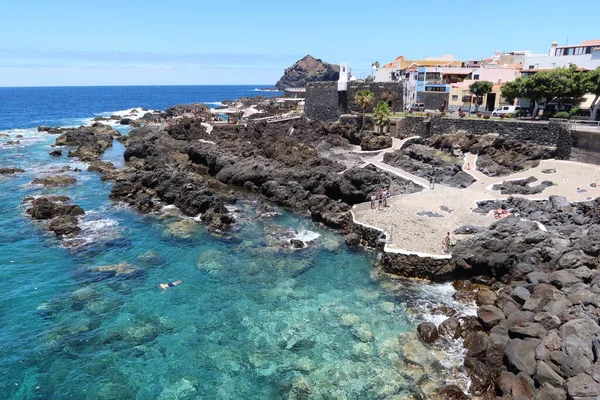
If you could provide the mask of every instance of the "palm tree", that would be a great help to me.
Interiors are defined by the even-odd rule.
[[[354,103],[360,107],[362,111],[362,121],[361,132],[365,127],[366,118],[365,120],[365,114],[368,109],[372,108],[374,101],[374,93],[366,89],[358,91],[354,98]]]
[[[383,127],[389,124],[390,120],[391,111],[388,102],[384,101],[380,101],[377,105],[374,111],[373,117],[375,125],[379,126],[379,133],[383,133]]]

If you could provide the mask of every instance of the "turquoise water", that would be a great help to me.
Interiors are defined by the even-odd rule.
[[[160,215],[142,216],[108,199],[111,184],[100,180],[98,175],[85,171],[86,165],[66,157],[52,158],[48,154],[56,137],[27,130],[1,131],[10,137],[0,139],[0,165],[25,168],[26,173],[13,177],[0,177],[0,307],[0,399],[187,399],[348,398],[387,398],[413,390],[415,385],[399,360],[406,355],[404,333],[413,331],[424,301],[450,297],[446,287],[405,286],[374,274],[375,254],[347,247],[337,233],[322,228],[308,219],[279,209],[275,217],[259,217],[255,199],[243,200],[236,205],[237,231],[215,237],[193,219],[183,218],[170,208]],[[24,214],[23,198],[47,194],[65,194],[87,211],[81,222],[82,232],[75,238],[60,240]],[[36,177],[52,173],[67,165],[79,182],[61,189],[47,189],[29,184]],[[285,241],[296,233],[314,239],[306,249],[291,251]],[[117,142],[102,158],[122,164],[122,146]],[[156,285],[183,279],[183,283],[164,292]],[[5,146],[7,140],[20,140],[22,144]]]

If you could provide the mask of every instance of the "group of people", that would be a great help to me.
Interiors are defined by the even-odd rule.
[[[495,211],[494,212],[494,218],[497,219],[502,219],[507,217],[513,215],[510,211],[502,209],[503,208],[499,208]]]
[[[372,192],[370,195],[371,209],[375,209],[376,207],[376,201],[377,203],[377,209],[380,210],[384,207],[388,207],[387,203],[387,199],[389,196],[389,192],[387,188],[386,187],[382,187],[382,189],[380,193]]]

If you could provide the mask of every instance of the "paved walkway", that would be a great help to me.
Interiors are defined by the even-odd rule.
[[[523,179],[534,175],[538,180],[534,185],[546,180],[552,180],[556,185],[548,188],[542,194],[518,196],[534,200],[546,199],[551,195],[565,196],[571,202],[586,201],[600,196],[600,166],[567,161],[551,160],[541,161],[538,167],[504,177],[489,177],[476,170],[477,156],[472,154],[466,154],[463,169],[478,180],[467,189],[458,189],[438,184],[430,191],[428,181],[402,170],[383,163],[383,154],[399,149],[408,138],[403,141],[395,141],[393,147],[365,161],[387,171],[423,186],[424,190],[418,193],[394,196],[388,200],[388,207],[380,211],[370,209],[370,203],[363,203],[354,206],[352,211],[355,222],[384,231],[389,240],[385,247],[386,251],[437,257],[449,257],[443,253],[441,244],[446,232],[450,232],[463,225],[489,226],[495,219],[491,214],[483,215],[472,212],[478,201],[492,199],[504,199],[509,197],[491,189],[494,184],[508,180]],[[556,173],[541,173],[547,169],[555,169]],[[599,187],[590,187],[595,182]]]

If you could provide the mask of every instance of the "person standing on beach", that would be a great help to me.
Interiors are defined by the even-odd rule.
[[[450,232],[447,232],[447,234],[444,239],[442,243],[444,253],[449,253],[450,251],[451,238],[450,237]]]
[[[375,209],[375,202],[377,198],[377,197],[374,191],[370,195],[370,201],[371,209]]]
[[[388,192],[386,187],[383,187],[382,189],[382,193],[383,207],[388,207],[387,204]]]

